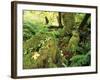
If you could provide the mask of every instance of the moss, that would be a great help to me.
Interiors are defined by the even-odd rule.
[[[32,58],[32,54],[24,54],[23,57],[24,58],[23,61],[23,69],[29,69],[30,67],[30,69],[38,67],[36,65],[36,60],[35,62]]]
[[[50,58],[51,59],[53,60],[49,62],[52,64],[55,64],[56,55],[57,51],[56,53],[57,49],[57,46],[55,38],[49,37],[45,40],[45,44],[41,47],[39,51],[40,55],[37,61],[37,62],[41,62],[44,63],[43,67],[47,67],[47,65],[44,65],[49,63],[47,62]],[[40,61],[40,60],[41,60],[42,61]],[[49,65],[48,66],[49,68]]]
[[[24,66],[28,66],[28,64],[30,69],[32,65],[34,68],[36,65],[37,69],[39,67],[40,68],[47,67],[46,63],[47,64],[46,60],[47,61],[50,59],[52,59],[52,62],[50,63],[55,64],[56,59],[55,61],[56,57],[55,59],[56,56],[57,44],[56,39],[54,35],[49,33],[40,33],[34,36],[30,39],[28,40],[23,44],[24,48],[24,56],[25,54],[24,62]],[[37,52],[39,55],[35,61],[34,59],[32,60],[36,62],[34,63],[32,63],[30,59],[30,57],[31,59],[33,55],[31,54],[35,52],[36,52],[37,48],[39,48]]]
[[[62,21],[64,28],[63,27],[64,33],[68,33],[68,34],[72,32],[73,27],[75,24],[75,14],[73,13],[61,13],[62,17]]]
[[[76,51],[78,47],[79,41],[80,40],[78,31],[75,30],[74,32],[73,30],[73,34],[69,41],[68,45],[67,50],[71,52],[76,53]]]

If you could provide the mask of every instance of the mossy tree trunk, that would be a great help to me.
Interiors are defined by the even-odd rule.
[[[63,27],[64,25],[63,29],[65,34],[67,33],[68,34],[72,33],[73,26],[75,25],[75,13],[71,13],[67,12],[65,13],[61,13],[62,21]]]
[[[75,13],[69,13],[69,12],[66,12],[66,13],[61,13],[62,26],[63,25],[63,37],[62,37],[62,43],[60,45],[65,44],[61,47],[63,51],[63,54],[66,56],[66,58],[68,58],[68,59],[71,58],[73,55],[72,55],[74,52],[76,52],[76,48],[77,48],[79,42],[79,35],[78,32],[76,31],[76,29],[74,29],[75,27],[74,26],[75,26]],[[66,38],[68,41],[65,43]],[[68,39],[67,38],[68,38]],[[70,46],[69,46],[70,45]],[[74,47],[73,47],[74,46]]]

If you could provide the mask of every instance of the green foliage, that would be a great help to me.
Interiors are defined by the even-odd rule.
[[[28,40],[29,39],[34,35],[39,32],[44,32],[49,30],[44,26],[46,25],[42,25],[40,24],[35,22],[34,24],[32,21],[26,21],[28,20],[24,21],[23,30],[23,37],[24,41]]]
[[[90,64],[91,57],[90,56],[90,52],[85,55],[78,55],[74,56],[70,59],[71,63],[70,66],[89,66]]]
[[[29,69],[36,68],[36,60],[35,62],[32,58],[32,54],[26,54],[28,55],[24,54],[23,56],[24,60],[23,58],[24,62],[23,60],[24,64],[23,62],[23,67],[24,69],[28,69],[31,68]]]
[[[40,20],[38,16],[36,18],[36,15],[34,15],[30,12],[29,11],[27,15],[27,10],[24,16],[23,29],[23,40],[25,41],[29,39],[34,35],[39,32],[43,32],[48,31],[47,27],[46,26],[43,22],[43,20]]]
[[[65,57],[61,51],[59,51],[56,56],[56,63],[58,67],[68,67],[68,61]]]
[[[91,50],[91,45],[90,41],[86,41],[88,42],[81,42],[79,45],[77,49],[77,53],[80,54],[87,54],[87,52]]]

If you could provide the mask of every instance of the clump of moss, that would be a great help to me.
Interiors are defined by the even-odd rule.
[[[36,60],[35,59],[36,63],[37,64],[32,64],[35,65],[37,67],[42,67],[40,68],[45,67],[50,67],[46,64],[49,64],[51,67],[51,63],[54,64],[55,64],[56,59],[55,61],[56,58],[57,48],[57,44],[56,39],[54,35],[50,33],[40,33],[34,36],[30,39],[25,42],[24,45],[24,50],[25,54],[23,55],[31,55],[29,57],[31,56],[32,58],[32,53],[37,52],[40,54]],[[27,64],[25,65],[28,65],[25,61],[23,62]],[[28,61],[30,62],[30,58],[29,59]],[[28,63],[30,64],[32,63]]]

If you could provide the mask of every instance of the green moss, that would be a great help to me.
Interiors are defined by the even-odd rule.
[[[25,56],[26,58],[25,57],[24,60],[24,62],[27,67],[30,63],[31,65],[30,57],[31,56],[32,58],[32,53],[36,51],[37,51],[38,48],[38,52],[40,55],[36,61],[35,65],[34,62],[32,65],[34,65],[37,67],[46,67],[45,63],[46,64],[48,63],[44,61],[46,61],[50,59],[52,59],[52,64],[55,64],[56,59],[55,61],[56,57],[55,59],[56,55],[57,45],[56,39],[54,35],[49,33],[40,33],[36,35],[32,37],[32,38],[28,40],[23,44],[24,48],[24,54],[27,56]],[[26,61],[25,63],[26,59],[27,58],[27,62]],[[28,62],[28,64],[26,63]]]
[[[40,62],[41,59],[41,62],[44,62],[44,65],[42,66],[47,67],[47,65],[45,65],[45,64],[48,64],[48,62],[45,61],[48,61],[49,59],[52,59],[52,61],[49,62],[53,64],[55,63],[55,59],[56,59],[56,53],[57,53],[56,51],[57,51],[57,44],[56,44],[56,41],[55,38],[50,37],[46,38],[44,45],[42,45],[42,47],[40,48],[39,53],[40,53],[40,55],[38,59],[38,61]],[[49,65],[48,66],[49,66]]]
[[[64,28],[63,29],[65,33],[71,33],[74,25],[75,25],[75,14],[73,13],[63,13],[61,14],[62,16],[62,21]]]
[[[76,53],[77,47],[78,49],[79,40],[80,40],[78,31],[74,30],[76,31],[73,31],[73,34],[69,41],[67,49],[68,51]]]

